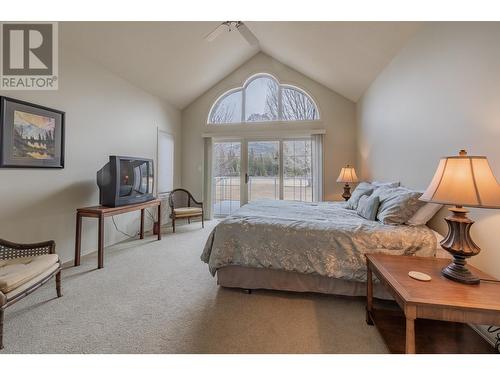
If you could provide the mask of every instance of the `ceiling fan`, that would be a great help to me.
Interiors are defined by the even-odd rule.
[[[220,35],[224,32],[231,32],[237,30],[244,39],[252,46],[257,46],[259,43],[258,39],[242,21],[225,21],[207,35],[206,34],[205,39],[209,42],[213,41]]]

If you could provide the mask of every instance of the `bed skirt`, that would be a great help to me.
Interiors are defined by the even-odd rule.
[[[352,296],[366,296],[366,283],[362,282],[332,278],[311,274],[304,274],[281,270],[236,266],[228,266],[217,269],[217,281],[219,286],[232,288],[255,289],[264,289],[297,292],[312,292],[335,295]],[[374,283],[374,297],[382,299],[394,299],[380,283]]]

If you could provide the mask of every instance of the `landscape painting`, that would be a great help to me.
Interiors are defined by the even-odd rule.
[[[0,167],[47,168],[64,168],[64,112],[34,104],[10,98],[0,97],[1,116],[0,133],[1,138]]]
[[[48,159],[53,159],[55,156],[55,118],[37,115],[20,111],[14,111],[14,134],[13,151],[14,157],[19,158]]]

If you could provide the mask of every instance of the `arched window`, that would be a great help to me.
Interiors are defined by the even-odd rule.
[[[281,84],[272,76],[268,74],[259,74],[249,78],[243,86],[243,87],[231,90],[222,95],[213,105],[208,118],[208,124],[248,123],[253,122],[284,121],[304,121],[319,120],[319,114],[317,105],[309,95],[303,90],[297,87],[289,85]]]

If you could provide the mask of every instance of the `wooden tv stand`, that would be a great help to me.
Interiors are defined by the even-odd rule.
[[[78,208],[76,214],[76,230],[75,253],[75,257],[74,266],[79,266],[81,257],[81,242],[82,218],[85,217],[98,218],[98,269],[103,268],[104,264],[104,218],[134,211],[141,210],[140,231],[140,239],[144,239],[144,209],[157,206],[158,218],[158,227],[161,228],[161,202],[158,198],[147,202],[116,207],[96,206],[82,208]],[[161,230],[158,230],[158,240],[161,240]]]

